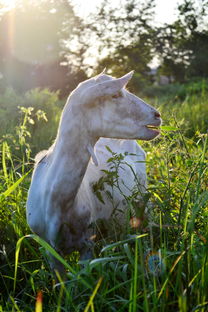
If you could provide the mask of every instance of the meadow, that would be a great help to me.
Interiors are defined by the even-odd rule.
[[[21,311],[30,312],[52,311],[56,312],[67,311],[113,311],[122,312],[155,311],[208,312],[208,152],[208,95],[207,82],[199,81],[183,85],[172,85],[165,87],[156,87],[146,90],[145,96],[150,103],[159,109],[164,120],[160,137],[152,142],[139,142],[147,153],[148,195],[146,201],[151,203],[148,216],[141,215],[135,222],[128,222],[128,226],[112,238],[107,236],[100,237],[95,244],[93,260],[79,261],[79,254],[75,253],[63,259],[45,242],[31,232],[26,223],[25,206],[33,165],[33,157],[39,150],[48,148],[54,139],[60,114],[64,101],[59,100],[58,93],[53,93],[48,90],[32,90],[22,96],[7,88],[0,98],[0,122],[1,126],[0,157],[0,312]],[[56,283],[47,262],[46,251],[47,249],[62,261],[68,272],[68,281]],[[113,155],[114,163],[119,159],[118,155]],[[133,200],[133,196],[128,199],[131,206]]]

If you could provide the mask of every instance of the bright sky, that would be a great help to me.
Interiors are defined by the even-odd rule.
[[[182,1],[176,0],[156,0],[156,17],[155,17],[158,23],[163,23],[168,22],[170,23],[174,21],[176,17],[176,9],[177,5]]]
[[[166,22],[170,23],[175,20],[176,14],[176,10],[177,4],[181,2],[181,0],[155,0],[156,6],[156,14],[155,18],[157,23],[161,24]],[[72,3],[76,5],[77,11],[82,16],[86,16],[91,12],[95,12],[95,8],[103,1],[101,0],[89,0],[85,1],[81,0],[72,0]],[[113,6],[117,6],[118,7],[120,0],[113,0],[112,3]]]
[[[1,0],[0,2],[4,5],[9,8],[11,8],[15,7],[15,0]]]
[[[177,4],[181,2],[183,0],[155,0],[156,6],[156,14],[155,18],[157,23],[161,24],[167,22],[171,23],[175,18],[176,14],[176,10]],[[84,17],[91,13],[96,11],[96,7],[100,5],[102,1],[103,0],[89,0],[85,1],[81,0],[71,0],[72,3],[76,5],[77,13]],[[0,0],[0,2],[11,8],[15,6],[15,0]],[[114,0],[111,2],[113,6],[118,7],[119,5],[120,0]]]

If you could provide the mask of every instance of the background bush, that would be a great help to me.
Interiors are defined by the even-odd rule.
[[[27,141],[31,148],[33,155],[43,149],[47,149],[55,138],[61,111],[64,104],[64,100],[60,100],[57,92],[52,92],[47,89],[39,90],[41,89],[33,89],[21,95],[16,92],[11,88],[7,88],[0,96],[0,135],[3,139],[12,140],[18,140],[17,137],[21,135],[21,129],[17,127],[22,124],[25,116],[25,108],[28,116],[27,125],[27,134],[28,136]],[[18,149],[19,141],[14,148]]]

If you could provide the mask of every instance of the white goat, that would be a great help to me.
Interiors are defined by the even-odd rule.
[[[160,126],[161,121],[159,112],[125,89],[125,86],[132,77],[133,71],[120,78],[116,79],[103,73],[82,83],[71,93],[63,110],[57,135],[55,142],[51,148],[38,156],[33,174],[27,202],[27,220],[30,227],[33,231],[48,242],[59,252],[64,256],[75,250],[84,251],[88,227],[91,222],[101,218],[110,218],[112,210],[108,205],[99,203],[92,191],[91,185],[101,174],[99,169],[103,166],[102,159],[106,160],[110,156],[105,153],[103,146],[111,144],[112,151],[118,148],[118,152],[126,150],[140,155],[137,160],[145,160],[144,154],[135,141],[122,141],[99,139],[101,137],[119,139],[133,139],[149,140],[153,139],[160,133],[156,127]],[[145,188],[145,163],[137,163],[136,171]],[[89,162],[91,155],[95,163],[101,161],[98,168]],[[54,260],[53,267],[61,272],[61,267]],[[97,159],[94,152],[94,147],[97,141]],[[125,182],[131,186],[133,178],[129,175],[130,180]]]

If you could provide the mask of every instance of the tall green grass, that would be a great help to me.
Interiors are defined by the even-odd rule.
[[[193,118],[195,132],[187,137],[187,122],[191,122],[189,118],[190,114],[184,117],[188,107],[182,112],[176,109],[174,114],[170,113],[172,107],[170,103],[163,106],[165,121],[161,137],[153,142],[142,144],[147,153],[148,186],[151,204],[149,210],[148,223],[143,229],[129,225],[128,231],[115,241],[110,236],[96,242],[93,260],[79,261],[79,254],[75,252],[64,260],[44,241],[31,233],[26,223],[25,212],[25,204],[30,181],[32,164],[26,135],[24,143],[16,137],[16,144],[22,145],[21,152],[15,155],[15,150],[8,140],[2,140],[0,146],[0,304],[0,311],[37,311],[121,311],[126,312],[151,311],[177,311],[184,312],[197,311],[204,312],[208,311],[208,172],[208,137],[206,132],[202,131],[201,124]],[[68,273],[68,280],[55,282],[49,267],[46,254],[48,250],[65,265]],[[202,108],[197,103],[206,101],[204,97],[198,100],[192,96],[190,100],[195,110],[195,115],[200,116],[200,110],[205,109],[203,103]],[[186,107],[183,101],[181,107]],[[27,122],[25,126],[28,131]]]

